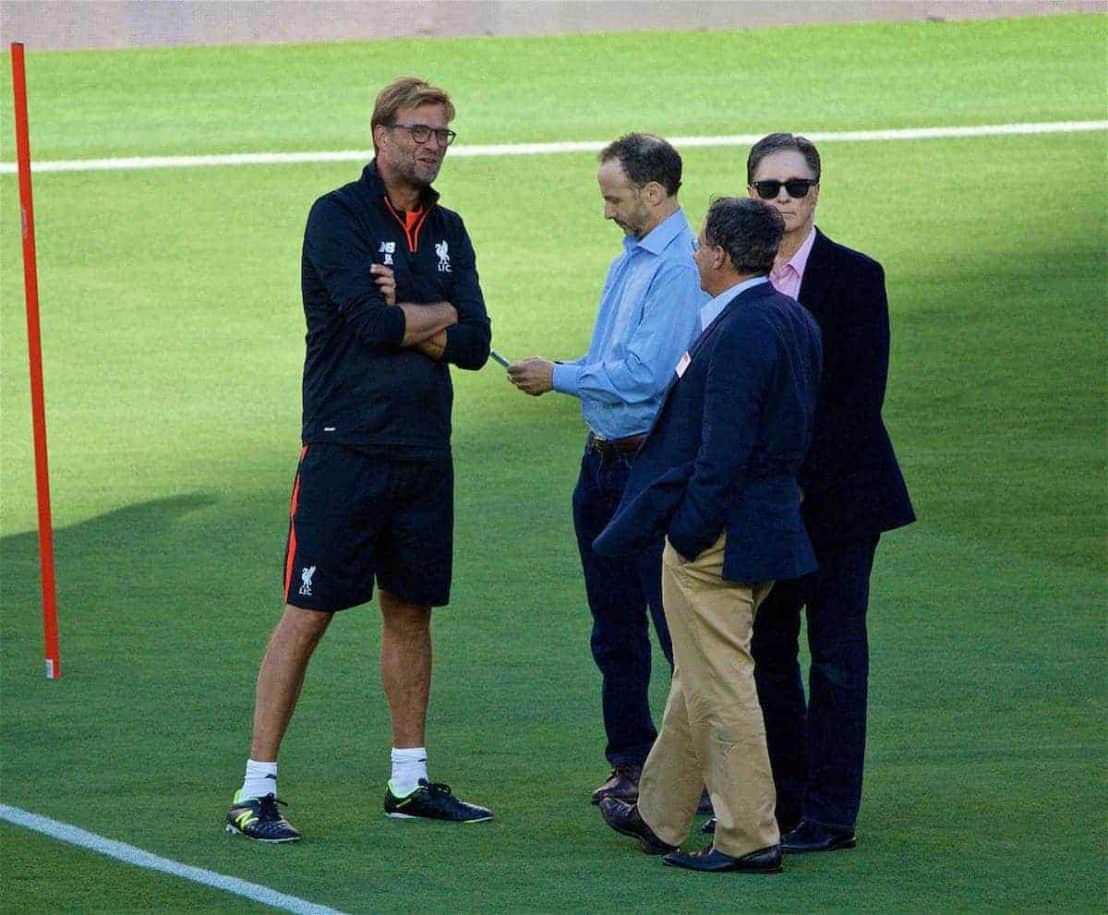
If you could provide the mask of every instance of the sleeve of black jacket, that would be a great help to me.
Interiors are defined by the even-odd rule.
[[[809,461],[820,461],[826,468],[857,467],[859,456],[873,453],[873,431],[881,429],[881,415],[888,375],[890,340],[889,318],[884,273],[880,263],[852,252],[854,261],[850,273],[851,293],[827,324],[823,334],[826,365]]]
[[[491,327],[479,281],[474,250],[462,220],[454,214],[457,221],[451,247],[454,252],[453,267],[455,278],[451,303],[458,312],[458,323],[446,329],[446,344],[442,359],[465,369],[477,370],[483,367],[489,356],[491,337]]]
[[[370,346],[401,346],[407,323],[402,309],[388,306],[369,270],[374,260],[366,235],[357,231],[355,218],[345,204],[331,194],[316,201],[309,214],[304,241],[304,254],[316,271],[330,298],[346,323],[363,343]]]

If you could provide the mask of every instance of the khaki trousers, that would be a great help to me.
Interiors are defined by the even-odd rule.
[[[774,583],[747,584],[721,580],[725,534],[692,562],[686,562],[667,541],[662,561],[662,602],[672,638],[675,666],[661,730],[645,763],[640,782],[638,808],[641,816],[662,840],[678,846],[688,837],[702,788],[706,784],[717,818],[714,847],[733,858],[779,843],[780,837],[775,817],[775,789],[767,751],[764,725],[755,685],[750,647],[755,613]]]

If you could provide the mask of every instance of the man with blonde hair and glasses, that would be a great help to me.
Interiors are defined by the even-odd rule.
[[[227,815],[227,830],[262,842],[292,842],[302,835],[277,809],[277,753],[295,707],[310,659],[336,612],[370,601],[376,580],[382,623],[380,670],[392,722],[392,770],[383,805],[387,816],[471,822],[492,819],[491,810],[464,802],[428,777],[425,726],[432,666],[431,609],[448,603],[452,564],[453,472],[450,444],[452,392],[449,364],[475,371],[488,359],[491,333],[470,240],[460,216],[440,205],[432,186],[455,134],[448,126],[456,113],[447,92],[419,79],[402,76],[379,93],[371,121],[375,155],[358,180],[320,197],[311,208],[303,243],[302,290],[307,329],[303,390],[302,452],[293,488],[284,575],[285,610],[270,640],[258,674],[251,750],[243,782]]]

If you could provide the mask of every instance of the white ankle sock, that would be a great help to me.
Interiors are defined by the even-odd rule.
[[[243,784],[239,794],[239,798],[259,798],[269,794],[277,794],[277,762],[260,762],[248,758],[245,771]]]
[[[427,766],[427,753],[425,748],[392,748],[391,753],[391,759],[392,769],[390,783],[390,789],[395,797],[405,797],[417,788],[420,779],[428,779]]]

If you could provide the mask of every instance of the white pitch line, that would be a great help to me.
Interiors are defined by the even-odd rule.
[[[180,156],[140,157],[43,161],[32,161],[32,173],[211,167],[357,161],[365,162],[372,156],[369,150],[285,152],[267,152]],[[829,132],[812,132],[804,134],[814,141],[827,142],[895,141],[1083,132],[1108,130],[1108,121],[1069,121],[1060,122]],[[561,142],[458,146],[451,148],[450,157],[520,156],[600,151],[608,141],[571,141]],[[761,139],[759,134],[719,136],[675,137],[669,139],[677,148],[744,146]],[[15,174],[17,170],[15,163],[0,161],[0,174]]]
[[[10,806],[0,804],[0,819],[33,830],[64,842],[82,847],[132,865],[165,873],[249,899],[272,907],[303,915],[344,915],[337,910],[273,890],[267,887],[161,857],[124,843],[109,839],[68,824]]]

